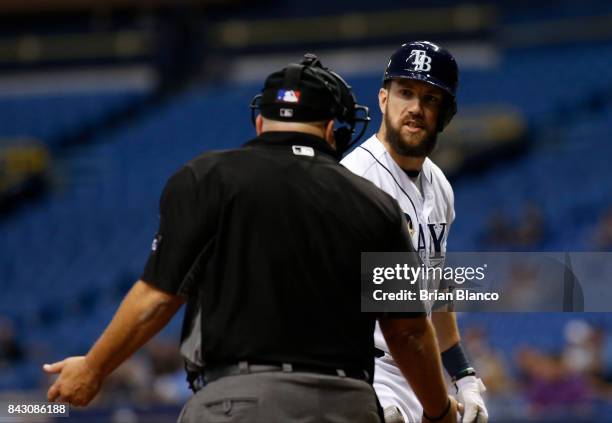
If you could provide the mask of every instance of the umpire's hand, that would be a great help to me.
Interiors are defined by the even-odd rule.
[[[45,364],[42,369],[49,374],[59,374],[58,378],[55,382],[49,389],[47,395],[48,400],[68,403],[74,406],[87,406],[100,390],[103,380],[103,375],[95,371],[89,366],[84,356],[78,356],[76,357],[70,357],[58,362],[51,364]]]
[[[458,403],[454,397],[449,396],[450,403],[447,411],[445,415],[441,416],[435,416],[438,417],[434,420],[428,419],[424,414],[422,417],[422,423],[430,423],[434,422],[439,423],[457,423],[460,419],[460,415],[462,415],[464,410],[462,404]]]

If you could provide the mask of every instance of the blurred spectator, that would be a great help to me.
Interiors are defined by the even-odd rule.
[[[150,359],[153,372],[155,376],[171,374],[179,370],[184,371],[184,364],[178,348],[175,341],[171,341],[160,338],[155,338],[145,346],[145,350]]]
[[[609,328],[606,330],[600,330],[601,338],[602,352],[601,356],[602,360],[602,382],[600,386],[602,395],[608,399],[612,398],[612,335]]]
[[[483,381],[487,388],[487,394],[495,396],[510,393],[513,387],[511,379],[506,371],[506,366],[502,355],[495,349],[491,345],[484,329],[477,326],[467,328],[463,333],[462,339],[465,344],[474,365],[478,370],[478,375]]]
[[[599,398],[605,401],[610,401],[612,398],[612,338],[607,329],[600,327],[594,327],[583,321],[579,320],[574,320],[567,323],[565,330],[565,336],[567,344],[564,350],[564,358],[568,366],[576,371],[582,372],[589,380],[594,394]]]
[[[489,217],[489,221],[486,225],[484,234],[481,239],[481,241],[484,247],[497,247],[511,244],[512,240],[513,225],[510,218],[501,210],[497,210]]]
[[[154,402],[154,396],[152,388],[154,381],[154,377],[150,359],[146,354],[138,353],[119,367],[109,376],[98,397],[95,401],[100,403],[113,404],[145,404]]]
[[[544,221],[542,208],[538,205],[534,203],[528,203],[524,208],[522,217],[521,217],[517,232],[517,238],[515,242],[516,247],[535,247],[541,244],[544,239]]]
[[[149,343],[145,348],[122,365],[110,376],[102,391],[98,402],[112,404],[157,404],[161,403],[172,404],[179,404],[192,395],[185,378],[184,365],[177,346],[174,342],[156,338]]]
[[[523,250],[536,247],[542,244],[545,239],[546,233],[542,208],[536,203],[529,202],[525,204],[522,214],[517,223],[512,219],[501,209],[495,211],[490,217],[485,229],[484,233],[481,237],[481,243],[484,248],[498,248]]]
[[[612,207],[605,212],[596,226],[594,232],[593,243],[595,248],[599,250],[612,250]]]
[[[587,379],[582,375],[574,371],[566,366],[561,356],[543,353],[533,348],[524,346],[518,349],[516,353],[516,361],[522,380],[522,391],[530,407],[530,413],[534,416],[550,416],[554,414],[563,415],[568,412],[572,415],[584,414],[589,409],[590,391]]]
[[[176,342],[157,338],[145,346],[146,351],[150,357],[155,379],[153,390],[158,402],[163,403],[171,403],[182,404],[193,395],[189,388],[186,379],[183,360],[179,352]]]
[[[24,349],[19,342],[16,336],[13,322],[7,318],[0,318],[0,368],[5,367],[9,367],[25,359],[25,353]]]
[[[563,360],[567,367],[574,372],[582,374],[586,376],[597,377],[602,374],[602,340],[600,334],[586,322],[581,320],[571,320],[565,326],[564,333],[566,344],[563,353]]]
[[[503,299],[512,310],[528,310],[537,307],[538,301],[537,297],[533,295],[534,289],[537,285],[537,279],[538,273],[536,268],[528,265],[518,265],[514,264],[510,270],[509,280],[506,284],[509,288],[509,294]]]
[[[193,396],[193,392],[190,389],[186,380],[185,371],[182,369],[170,374],[158,376],[155,381],[154,390],[159,403],[174,404],[180,405],[183,404]]]

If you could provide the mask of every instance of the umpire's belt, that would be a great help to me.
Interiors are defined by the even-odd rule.
[[[311,373],[343,377],[347,377],[365,381],[369,381],[369,375],[367,371],[354,369],[338,369],[320,366],[284,363],[280,364],[252,364],[246,361],[242,361],[235,365],[215,366],[208,367],[204,371],[204,379],[206,383],[210,383],[218,379],[229,376],[242,375],[257,373],[274,372],[281,372],[290,373],[294,372],[305,373]]]

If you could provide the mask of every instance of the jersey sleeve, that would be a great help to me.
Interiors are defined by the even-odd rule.
[[[183,167],[168,180],[160,199],[160,219],[159,228],[152,245],[150,254],[141,278],[144,281],[166,292],[173,294],[181,294],[183,283],[189,271],[206,241],[202,235],[203,220],[205,214],[200,211],[197,192],[196,180],[192,170],[188,167]]]

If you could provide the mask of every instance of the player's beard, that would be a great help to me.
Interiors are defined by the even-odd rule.
[[[408,137],[411,138],[421,137],[420,141],[416,143],[409,139],[404,139],[401,133],[401,123],[399,128],[394,127],[389,117],[389,113],[385,113],[384,118],[386,133],[386,141],[390,144],[397,154],[410,157],[425,157],[430,155],[436,146],[437,140],[437,133],[425,133],[425,137],[419,134],[409,134]]]

